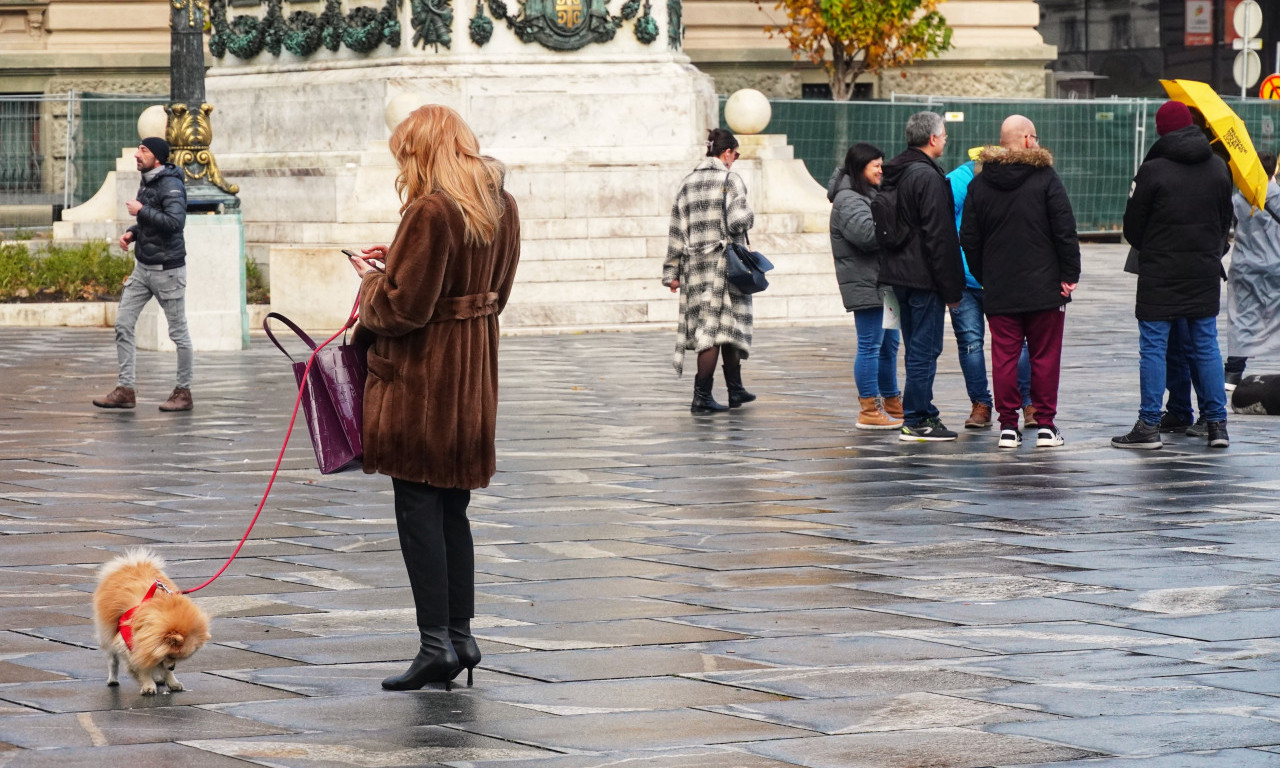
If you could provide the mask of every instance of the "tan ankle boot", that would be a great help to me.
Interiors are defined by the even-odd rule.
[[[904,414],[902,400],[901,396],[883,397],[883,411],[892,419],[902,421]]]
[[[894,420],[877,406],[877,397],[859,397],[861,410],[855,425],[857,429],[876,430],[886,430],[900,428],[903,423],[901,419]]]

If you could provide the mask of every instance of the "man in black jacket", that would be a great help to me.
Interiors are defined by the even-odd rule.
[[[956,433],[947,429],[939,419],[939,412],[933,403],[933,384],[943,344],[944,307],[958,306],[966,283],[954,219],[954,205],[950,185],[936,160],[944,153],[947,136],[942,116],[926,111],[911,115],[905,129],[907,149],[884,165],[883,190],[897,189],[898,214],[912,233],[900,248],[881,251],[879,282],[892,287],[899,306],[906,379],[903,391],[904,424],[899,437],[905,441],[929,441],[956,440]]]
[[[1124,236],[1136,251],[1138,279],[1135,311],[1140,333],[1140,418],[1129,433],[1112,439],[1113,447],[1155,449],[1162,447],[1159,429],[1162,397],[1166,386],[1166,353],[1171,325],[1182,318],[1188,323],[1184,351],[1199,384],[1200,410],[1205,419],[1209,447],[1228,447],[1223,370],[1217,338],[1216,320],[1220,307],[1221,258],[1227,252],[1227,236],[1233,220],[1231,175],[1226,164],[1212,150],[1202,130],[1195,126],[1188,107],[1172,100],[1161,106],[1156,115],[1158,138],[1138,170],[1124,216]]]
[[[1030,389],[1037,425],[1037,447],[1057,447],[1065,442],[1055,424],[1066,303],[1078,283],[1081,262],[1074,215],[1066,191],[1053,168],[1053,156],[1039,145],[1034,124],[1025,116],[1012,115],[1002,123],[1000,146],[985,149],[979,158],[983,168],[970,185],[964,207],[960,237],[971,273],[984,289],[984,309],[990,326],[993,388],[1001,429],[998,447],[1015,449],[1023,439],[1018,427],[1018,410],[1023,402],[1017,383],[1017,364],[1025,340],[1031,363]]]
[[[189,411],[193,406],[190,388],[193,372],[193,350],[185,318],[186,254],[183,232],[186,212],[186,194],[183,170],[167,162],[170,149],[165,139],[150,137],[142,141],[135,155],[138,170],[143,174],[137,198],[126,204],[127,212],[138,220],[118,241],[125,252],[134,243],[135,268],[124,284],[115,325],[119,370],[117,386],[104,398],[93,400],[94,405],[104,408],[132,408],[136,406],[135,384],[135,327],[141,312],[153,295],[166,314],[170,337],[177,349],[177,383],[168,400],[159,406],[161,411]]]

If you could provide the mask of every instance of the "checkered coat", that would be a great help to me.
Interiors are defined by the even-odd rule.
[[[730,238],[741,244],[755,220],[747,200],[747,190],[740,176],[729,171],[718,158],[707,157],[683,180],[671,212],[667,257],[663,265],[662,283],[669,286],[673,280],[679,280],[679,317],[673,365],[678,375],[682,373],[686,350],[700,352],[715,346],[728,344],[740,349],[742,358],[748,357],[752,336],[752,299],[732,286],[726,278],[725,250]],[[727,195],[728,233],[724,228]]]

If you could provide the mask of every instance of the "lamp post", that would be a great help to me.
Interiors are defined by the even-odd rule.
[[[171,14],[170,104],[165,108],[168,115],[166,138],[171,148],[171,162],[184,169],[187,186],[188,209],[192,211],[219,211],[239,208],[238,186],[225,182],[209,147],[212,139],[210,115],[214,108],[205,101],[203,28],[208,11],[208,0],[170,0]]]

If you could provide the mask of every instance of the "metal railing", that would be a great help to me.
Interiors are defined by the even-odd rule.
[[[940,164],[949,171],[966,161],[968,148],[997,142],[1001,121],[1010,114],[1024,114],[1035,123],[1041,144],[1053,152],[1056,169],[1068,190],[1081,232],[1107,232],[1119,230],[1132,178],[1148,149],[1156,141],[1154,116],[1163,99],[1017,100],[895,95],[891,100],[853,102],[772,100],[773,117],[766,132],[787,135],[798,157],[804,161],[811,175],[824,185],[850,145],[862,141],[877,145],[890,157],[904,148],[903,128],[909,115],[925,109],[941,113],[947,118],[948,146]],[[1280,101],[1226,99],[1246,123],[1257,148],[1275,150],[1280,139]]]
[[[34,94],[0,95],[0,205],[47,205],[69,207],[82,203],[98,191],[123,149],[138,144],[137,119],[147,106],[167,103],[168,95],[127,95],[97,94],[72,91],[61,94]]]

